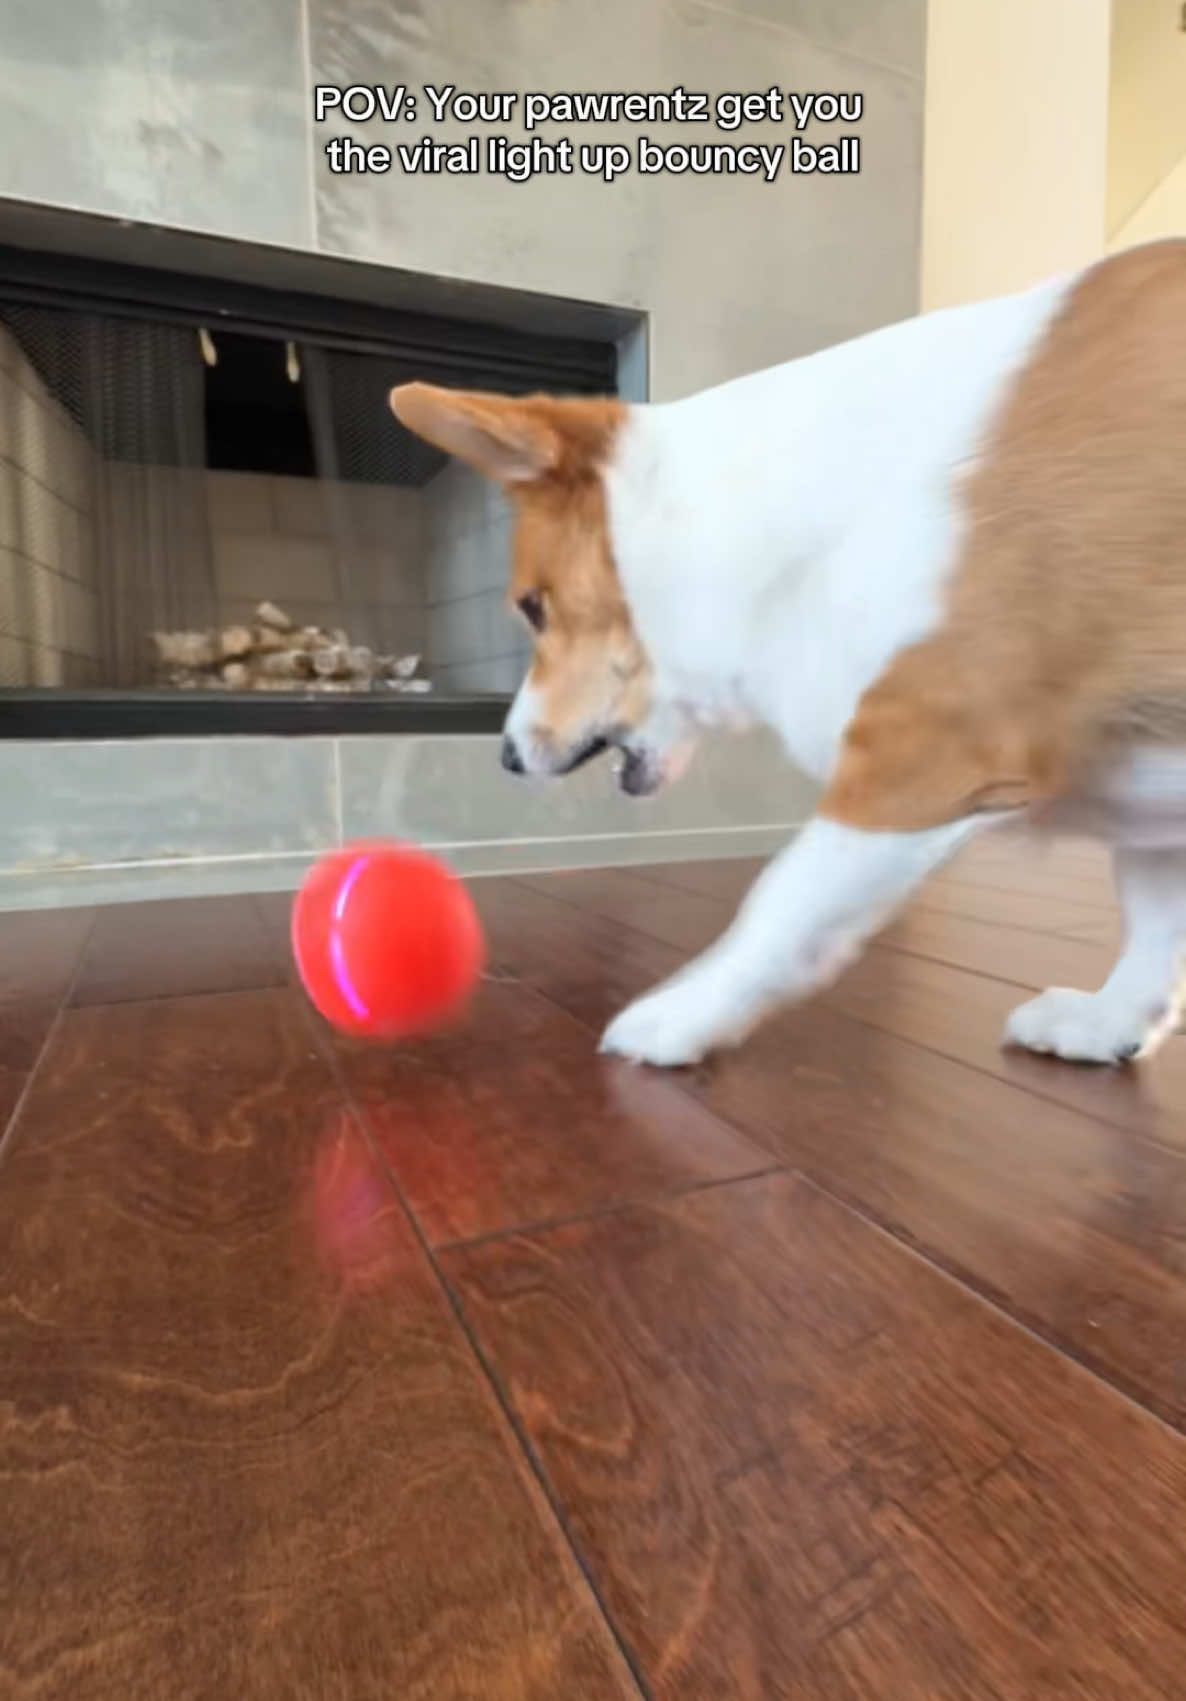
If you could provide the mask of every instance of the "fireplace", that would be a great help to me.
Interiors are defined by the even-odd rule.
[[[509,515],[499,492],[402,429],[385,404],[391,386],[412,379],[513,393],[615,393],[618,351],[613,339],[555,336],[454,314],[438,315],[11,249],[0,253],[0,731],[9,736],[105,737],[153,733],[494,729],[526,663],[526,639],[504,608]]]

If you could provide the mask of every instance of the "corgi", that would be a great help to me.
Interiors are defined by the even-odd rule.
[[[668,404],[627,405],[617,399],[509,398],[412,383],[394,389],[389,404],[404,426],[502,485],[515,510],[509,599],[534,636],[533,660],[506,718],[501,762],[514,774],[561,776],[612,748],[624,791],[642,796],[674,781],[706,727],[766,723],[821,791],[816,814],[756,880],[728,930],[704,954],[611,1021],[601,1047],[637,1062],[681,1067],[743,1040],[767,1013],[832,981],[927,877],[976,834],[1005,821],[1045,834],[1083,833],[1109,842],[1128,934],[1119,962],[1098,992],[1051,988],[1012,1013],[1004,1041],[1081,1062],[1117,1063],[1150,1051],[1176,1022],[1186,925],[1186,239],[1134,248],[1017,294],[920,316]]]

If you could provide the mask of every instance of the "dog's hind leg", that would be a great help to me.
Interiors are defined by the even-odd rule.
[[[1113,852],[1114,876],[1125,914],[1127,933],[1125,949],[1104,985],[1096,993],[1053,987],[1014,1010],[1008,1021],[1004,1038],[1010,1043],[1077,1062],[1120,1063],[1152,1050],[1174,1027],[1181,1009],[1186,948],[1186,850],[1121,847]]]
[[[630,1005],[607,1027],[601,1049],[642,1062],[670,1066],[693,1063],[710,1051],[740,1042],[774,1006],[807,997],[836,977],[924,879],[987,821],[984,816],[917,833],[865,832],[818,816],[763,872],[749,892],[731,926],[712,947],[665,984]]]

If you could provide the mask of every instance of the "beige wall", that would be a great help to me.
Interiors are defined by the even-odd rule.
[[[1140,203],[1134,212],[1117,228],[1109,234],[1109,249],[1117,250],[1143,242],[1161,240],[1165,238],[1186,236],[1186,153]]]
[[[1114,0],[1110,100],[1107,211],[1108,246],[1113,249],[1186,233],[1186,32],[1182,28],[1183,10],[1178,0]]]
[[[1124,229],[1151,230],[1156,237],[1170,233],[1158,223],[1175,203],[1174,192],[1163,198],[1161,189],[1186,155],[1186,34],[1181,27],[1183,10],[1179,0],[1113,0],[1107,204],[1107,226],[1110,239],[1118,245]],[[1143,224],[1140,217],[1145,202],[1163,203],[1147,211]]]
[[[1096,258],[1104,249],[1107,188],[1110,0],[931,0],[928,19],[921,304],[930,309],[1006,293]]]

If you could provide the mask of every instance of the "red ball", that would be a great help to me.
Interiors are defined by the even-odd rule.
[[[296,898],[292,914],[291,935],[298,972],[312,1004],[331,1025],[345,1033],[384,1039],[403,1037],[435,1028],[461,1009],[481,975],[485,954],[482,930],[467,889],[441,862],[412,846],[364,842],[324,857],[310,872]]]

